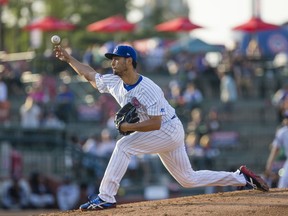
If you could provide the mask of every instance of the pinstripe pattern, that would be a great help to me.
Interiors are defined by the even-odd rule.
[[[162,124],[160,130],[145,132],[135,132],[128,136],[123,137],[117,141],[114,151],[111,157],[100,186],[100,192],[99,197],[104,200],[112,203],[116,202],[115,197],[119,187],[120,182],[124,175],[128,167],[132,155],[153,154],[158,154],[163,164],[175,179],[184,187],[191,187],[212,186],[216,185],[221,186],[227,185],[242,186],[246,184],[245,178],[237,172],[219,172],[206,170],[198,171],[194,171],[191,166],[190,161],[186,152],[184,142],[184,130],[181,121],[177,118],[171,119],[175,114],[175,110],[167,102],[162,91],[153,81],[143,76],[142,80],[136,87],[128,92],[123,86],[123,81],[118,77],[114,75],[96,75],[96,81],[98,89],[102,93],[109,93],[114,96],[118,103],[122,106],[129,102],[135,96],[141,105],[137,110],[141,121],[148,119],[150,115],[162,115]]]
[[[96,77],[96,81],[98,89],[101,93],[110,93],[114,97],[121,107],[130,102],[135,96],[140,103],[142,107],[137,108],[137,112],[140,119],[140,121],[147,120],[151,114],[151,116],[162,115],[162,121],[165,122],[169,120],[175,113],[174,108],[170,106],[166,100],[165,100],[163,91],[153,81],[146,77],[142,76],[143,78],[141,82],[134,88],[128,92],[124,87],[123,82],[119,77],[112,74],[101,75],[97,74]]]
[[[284,173],[280,176],[278,184],[279,189],[280,188],[284,188],[288,187],[288,126],[286,125],[278,129],[273,140],[272,145],[278,147],[279,149],[282,148],[287,159],[286,160],[283,166]]]

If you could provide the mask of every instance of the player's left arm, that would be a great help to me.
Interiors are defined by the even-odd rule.
[[[125,132],[128,131],[135,131],[146,132],[155,130],[159,130],[161,126],[162,117],[161,115],[159,116],[148,116],[151,117],[147,120],[137,123],[126,123],[121,124],[121,130]]]
[[[265,174],[268,175],[270,174],[272,169],[272,165],[276,157],[279,152],[279,148],[276,146],[272,146],[272,148],[269,155],[266,165]]]

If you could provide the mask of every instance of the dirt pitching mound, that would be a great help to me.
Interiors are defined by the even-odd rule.
[[[270,192],[263,192],[250,190],[230,192],[220,193],[205,195],[200,195],[163,200],[139,202],[119,205],[114,209],[99,211],[90,211],[82,212],[78,210],[62,212],[56,212],[45,214],[39,214],[42,216],[90,216],[88,215],[115,216],[121,215],[130,216],[172,216],[170,215],[185,216],[191,215],[200,216],[205,215],[209,216],[213,215],[226,216],[234,215],[240,216],[244,215],[263,216],[267,215],[272,216],[276,215],[280,216],[288,215],[288,189],[271,189]]]

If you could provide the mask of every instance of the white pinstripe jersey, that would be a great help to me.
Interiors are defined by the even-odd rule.
[[[101,75],[97,73],[95,77],[97,87],[100,93],[110,93],[114,97],[121,107],[122,107],[129,102],[131,102],[136,99],[139,103],[137,107],[137,112],[141,122],[142,121],[149,119],[149,116],[162,116],[162,123],[164,123],[171,119],[175,114],[175,110],[168,102],[165,98],[163,92],[159,86],[155,84],[152,80],[142,75],[142,80],[132,89],[128,91],[124,88],[124,84],[122,79],[118,75],[109,74]]]
[[[288,159],[288,126],[283,126],[277,130],[275,137],[272,143],[275,146],[279,148],[283,147],[284,149],[285,155]]]

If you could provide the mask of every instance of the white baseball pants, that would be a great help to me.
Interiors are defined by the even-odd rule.
[[[128,136],[122,137],[117,143],[109,162],[100,186],[100,190],[99,197],[105,201],[113,203],[116,202],[114,195],[116,195],[122,179],[128,167],[132,155],[151,154],[157,153],[164,165],[170,173],[182,186],[187,188],[207,186],[242,186],[246,185],[246,181],[243,175],[239,175],[239,171],[234,172],[216,171],[204,170],[198,171],[194,171],[191,165],[189,158],[185,149],[184,138],[184,130],[181,121],[177,118],[175,118],[161,126],[160,130],[148,132],[136,132]]]

